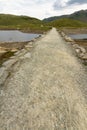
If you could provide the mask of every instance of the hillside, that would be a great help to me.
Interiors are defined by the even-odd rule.
[[[70,18],[66,17],[67,18],[63,18],[64,16],[59,17],[61,18],[56,19],[58,17],[54,17],[56,20],[51,21],[53,20],[50,21],[52,22],[45,22],[38,19],[27,16],[20,16],[5,14],[0,14],[0,29],[16,29],[25,31],[30,32],[42,33],[43,32],[49,30],[52,26],[57,27],[87,27],[87,24],[85,22],[77,21],[79,20],[74,20],[74,19],[77,14],[78,17],[76,18],[81,18],[86,16],[82,14],[84,13],[80,13],[80,14],[79,16],[77,11],[77,13],[75,12],[76,13],[69,15],[73,17]],[[80,16],[82,17],[79,17]]]
[[[79,20],[83,22],[87,22],[87,10],[82,10],[75,12],[69,15],[64,15],[51,17],[45,19],[42,21],[48,22],[52,21],[63,18],[67,18],[77,20]]]
[[[38,19],[26,16],[20,16],[5,14],[0,14],[0,29],[18,29],[32,31],[44,31],[48,30],[48,26],[47,28],[42,21]],[[43,27],[42,25],[43,23]]]
[[[63,18],[61,19],[52,21],[52,22],[47,23],[48,25],[53,26],[57,28],[62,27],[76,27],[74,28],[83,27],[87,27],[87,24],[86,23],[75,20],[67,18]]]

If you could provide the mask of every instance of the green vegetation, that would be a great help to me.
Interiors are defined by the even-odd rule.
[[[48,25],[53,26],[57,28],[65,27],[70,28],[76,28],[87,27],[87,24],[86,23],[75,20],[70,19],[66,18],[62,18],[62,19],[52,21],[52,22],[47,23]]]
[[[34,18],[33,18],[26,16],[20,16],[5,14],[0,14],[0,29],[11,29],[26,30],[32,32],[32,31],[36,32],[34,31],[39,32],[40,32],[46,31],[50,28],[46,26],[41,20]]]
[[[0,14],[0,29],[7,29],[11,30],[9,29],[21,30],[25,32],[32,32],[41,33],[45,31],[47,31],[53,27],[53,26],[57,28],[63,28],[61,27],[72,28],[79,28],[83,27],[87,28],[87,24],[86,22],[82,22],[77,20],[74,20],[73,17],[75,18],[77,15],[77,19],[80,15],[82,17],[83,15],[81,14],[84,14],[83,11],[78,11],[80,12],[76,12],[70,15],[71,18],[72,16],[72,19],[67,17],[68,18],[62,18],[66,15],[62,16],[59,16],[61,17],[56,20],[52,20],[54,21],[48,22],[42,21],[38,19],[26,16],[20,16],[5,14]],[[85,12],[87,12],[86,10]],[[67,14],[66,16],[68,16]]]

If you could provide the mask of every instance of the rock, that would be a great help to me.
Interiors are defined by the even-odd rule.
[[[80,48],[79,47],[79,45],[77,44],[73,44],[73,47],[76,49]]]
[[[84,53],[80,53],[79,56],[81,59],[84,55]]]
[[[25,49],[29,51],[33,46],[31,45],[27,45],[26,44]]]
[[[85,48],[84,48],[80,46],[79,47],[79,48],[82,53],[86,53],[86,52]]]
[[[64,31],[63,33],[62,31],[61,34],[64,38],[65,34]]]
[[[20,57],[26,53],[27,52],[26,49],[21,49],[23,50],[19,51],[13,55]]]
[[[10,59],[14,59],[18,57],[15,56],[11,56]]]
[[[66,41],[71,42],[75,41],[71,38],[67,36],[64,37]]]
[[[0,70],[0,85],[2,85],[4,81],[5,81],[8,76],[8,72],[7,72],[5,67],[1,67]]]
[[[31,53],[27,53],[23,56],[26,58],[30,58],[31,57]]]
[[[75,49],[76,52],[79,53],[81,52],[79,48]]]
[[[26,45],[33,45],[33,42],[30,42]]]
[[[20,59],[30,58],[31,57],[31,53],[26,53],[26,54],[20,57]]]
[[[87,60],[87,53],[83,55],[85,56],[82,57],[83,60]]]
[[[0,47],[0,54],[3,54],[7,52],[7,49],[3,47]]]
[[[12,50],[11,48],[11,52],[17,52],[19,50],[15,48],[13,48]]]
[[[11,66],[17,62],[17,59],[11,59],[7,61],[2,64],[2,66],[6,67],[6,69],[10,68]]]
[[[6,50],[0,50],[0,54],[3,54],[7,52]]]
[[[13,55],[17,56],[16,55],[20,54],[20,51],[18,51]]]

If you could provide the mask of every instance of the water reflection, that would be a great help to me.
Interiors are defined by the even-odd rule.
[[[74,39],[87,39],[87,34],[73,34],[75,35],[71,34],[69,36]]]
[[[26,33],[20,32],[22,31],[14,30],[9,30],[11,31],[8,30],[4,31],[6,30],[1,30],[0,33],[0,42],[20,42],[29,41],[39,36],[40,34]]]

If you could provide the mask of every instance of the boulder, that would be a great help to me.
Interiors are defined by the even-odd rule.
[[[65,34],[64,32],[63,32],[61,32],[61,36],[63,36],[64,38]]]
[[[85,54],[86,53],[86,49],[80,46],[79,47],[79,48],[82,54],[83,52]]]
[[[64,37],[66,41],[71,42],[75,41],[70,37],[66,36]]]
[[[79,45],[77,44],[73,44],[73,47],[76,49],[80,48],[79,47]]]
[[[75,49],[76,53],[80,53],[81,52],[79,48],[77,48]]]
[[[87,60],[87,54],[86,52],[82,58],[83,60]]]

